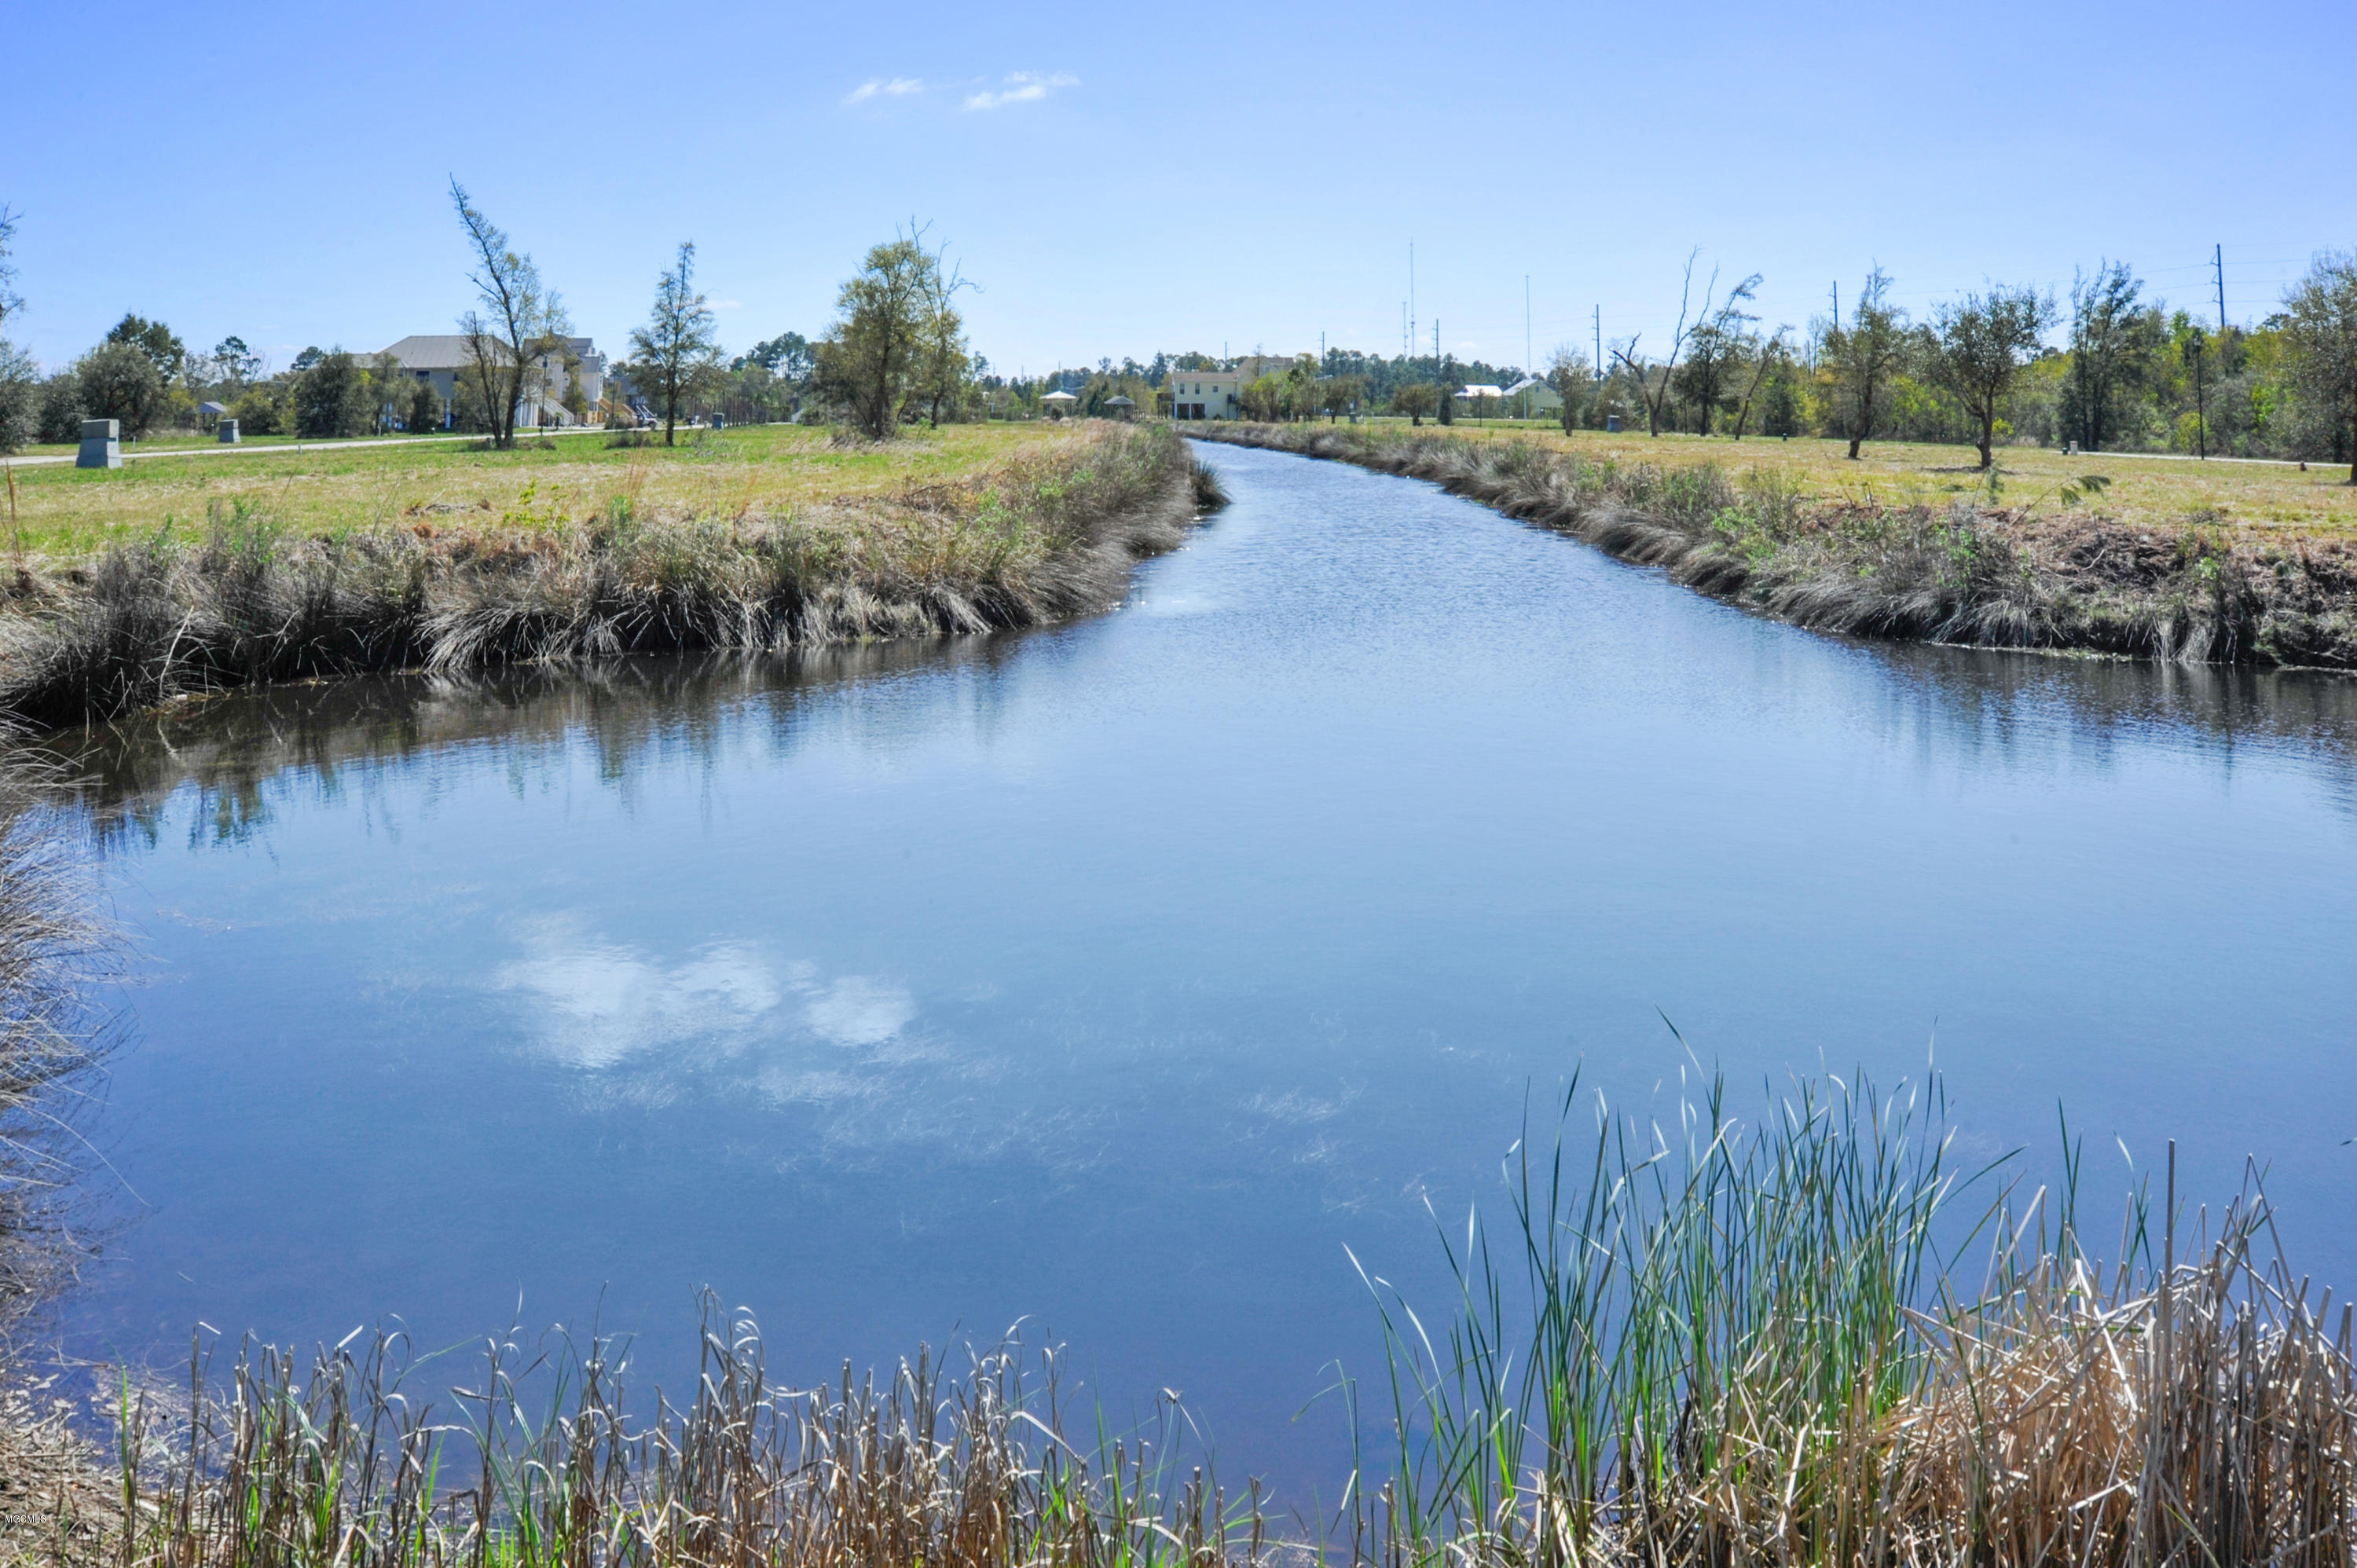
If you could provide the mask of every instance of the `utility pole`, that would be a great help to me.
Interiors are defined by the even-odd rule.
[[[1533,340],[1531,309],[1531,285],[1530,274],[1525,274],[1525,322],[1526,351],[1523,370],[1525,378],[1533,374]]]
[[[1415,248],[1412,241],[1408,249],[1408,328],[1410,342],[1414,341],[1415,330]]]
[[[2206,462],[2206,400],[2203,373],[2204,351],[2206,348],[2202,335],[2197,326],[2190,334],[2188,347],[2192,358],[2196,381],[2199,455]]]
[[[1595,357],[1592,366],[1593,378],[1599,382],[1603,378],[1600,326],[1600,303],[1594,307]]]
[[[1839,330],[1840,323],[1838,301],[1838,284],[1836,279],[1831,286],[1833,328],[1835,331]]]
[[[1437,317],[1432,325],[1436,374],[1439,393],[1438,422],[1444,425],[1453,425],[1453,399],[1449,392],[1441,357],[1439,327]]]
[[[2213,246],[2213,265],[2215,270],[2220,328],[2222,335],[2226,329],[2226,311],[2222,269],[2222,243]]]

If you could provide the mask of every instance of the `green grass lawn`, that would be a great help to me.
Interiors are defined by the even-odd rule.
[[[2053,505],[2059,488],[2091,473],[2111,480],[2089,510],[2133,525],[2180,528],[2190,522],[2342,537],[2357,536],[2357,489],[2347,484],[2347,467],[2227,461],[2199,462],[2164,456],[2114,453],[2065,455],[2045,448],[1999,446],[1999,506]],[[1808,438],[1728,437],[1583,431],[1566,436],[1557,425],[1502,420],[1466,421],[1448,428],[1452,435],[1482,440],[1522,439],[1598,461],[1680,467],[1710,463],[1734,477],[1754,470],[1784,478],[1815,501],[1876,500],[1886,504],[1945,506],[1953,498],[1986,499],[1987,491],[1971,446],[1869,441],[1857,462],[1847,460],[1846,441]],[[1380,432],[1405,433],[1406,420],[1371,421]]]
[[[366,527],[406,526],[426,531],[472,526],[555,527],[601,515],[620,497],[641,517],[774,515],[817,503],[949,481],[1060,433],[1055,424],[1024,423],[915,428],[884,446],[835,445],[826,428],[780,424],[681,433],[677,446],[616,446],[601,433],[525,439],[514,451],[491,451],[475,442],[397,440],[376,446],[296,450],[281,439],[228,455],[136,461],[113,471],[54,466],[15,469],[14,548],[51,559],[83,555],[167,528],[193,534],[216,516],[252,515],[306,533],[336,535]]]

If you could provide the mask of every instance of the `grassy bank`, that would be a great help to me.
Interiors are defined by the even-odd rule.
[[[2174,660],[2357,668],[2357,497],[2277,466],[2212,470],[2147,461],[2133,487],[2087,484],[2084,476],[2137,462],[2106,456],[2070,459],[2072,474],[2011,473],[1993,497],[1978,476],[1931,470],[1877,485],[1863,472],[1826,481],[1820,453],[1789,454],[1781,443],[1690,443],[1679,449],[1544,437],[1348,426],[1217,424],[1186,426],[1189,435],[1337,459],[1423,479],[1663,572],[1685,585],[1813,629],[1866,636],[2106,653]],[[2220,482],[2262,488],[2291,518],[2249,519],[2203,498]],[[2111,498],[2125,487],[2136,498],[2126,511]]]
[[[177,1388],[121,1380],[105,1393],[112,1451],[18,1490],[40,1551],[59,1560],[145,1564],[808,1564],[814,1568],[1144,1568],[1309,1561],[1410,1568],[1702,1564],[2346,1563],[2357,1541],[2357,1398],[2349,1316],[2267,1252],[2272,1217],[2255,1190],[2193,1224],[2173,1187],[2135,1189],[2102,1258],[2080,1228],[2074,1148],[2058,1189],[1953,1168],[1937,1090],[1889,1098],[1832,1078],[1796,1083],[1744,1122],[1717,1088],[1665,1119],[1609,1114],[1568,1092],[1551,1155],[1542,1128],[1511,1154],[1501,1223],[1476,1215],[1444,1226],[1455,1300],[1414,1306],[1370,1274],[1389,1334],[1389,1370],[1346,1407],[1372,1414],[1363,1468],[1330,1517],[1283,1517],[1255,1486],[1223,1491],[1174,1402],[1117,1433],[1075,1416],[1058,1358],[1004,1345],[943,1364],[925,1354],[887,1377],[796,1391],[774,1380],[751,1323],[707,1310],[695,1391],[679,1405],[626,1394],[627,1360],[616,1345],[498,1337],[461,1372],[383,1335],[303,1357],[257,1347],[194,1357]]]
[[[823,434],[783,426],[719,434],[679,449],[565,443],[509,454],[428,445],[230,459],[201,472],[158,464],[108,474],[42,469],[19,478],[25,545],[0,617],[0,714],[57,725],[242,682],[413,667],[444,670],[677,649],[778,650],[881,638],[1028,627],[1117,603],[1136,559],[1175,546],[1197,511],[1217,499],[1169,430],[1090,423],[1078,427],[966,426],[877,447],[834,446]]]

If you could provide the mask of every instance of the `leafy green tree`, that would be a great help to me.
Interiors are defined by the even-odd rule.
[[[378,397],[371,375],[356,356],[339,349],[328,352],[294,380],[290,399],[296,434],[306,436],[327,438],[357,436],[373,432],[378,415]]]
[[[1890,396],[1890,386],[1912,346],[1905,311],[1889,301],[1889,279],[1879,266],[1873,267],[1858,293],[1848,326],[1827,324],[1822,337],[1822,357],[1831,370],[1838,427],[1848,438],[1847,456],[1855,461],[1883,413]]]
[[[108,334],[105,341],[110,344],[123,344],[134,347],[147,356],[163,381],[169,382],[179,377],[188,366],[188,357],[182,340],[161,321],[150,321],[132,313],[128,313]]]
[[[2357,252],[2327,251],[2315,258],[2309,271],[2285,296],[2285,334],[2290,352],[2293,381],[2303,400],[2311,403],[2334,425],[2338,446],[2352,458],[2350,483],[2357,486]]]
[[[421,380],[416,381],[410,396],[403,422],[405,429],[413,434],[439,429],[445,414],[443,401],[430,381]]]
[[[2064,419],[2086,451],[2096,451],[2133,432],[2133,404],[2146,386],[2158,354],[2163,328],[2158,311],[2141,306],[2141,285],[2125,263],[2104,263],[2091,278],[2075,279],[2072,294],[2071,379],[2065,390]]]
[[[838,317],[817,346],[815,382],[825,393],[844,405],[855,428],[873,441],[889,438],[897,429],[901,404],[914,377],[934,288],[935,258],[922,246],[920,234],[910,234],[871,247],[858,273],[842,285],[837,301]]]
[[[252,351],[242,338],[233,335],[224,338],[215,346],[211,357],[212,367],[220,378],[229,388],[235,389],[248,383],[261,368],[261,356]]]
[[[509,237],[475,207],[454,177],[449,190],[466,234],[472,263],[468,277],[478,292],[479,307],[468,310],[459,322],[468,349],[466,379],[473,385],[484,424],[496,447],[513,446],[517,413],[532,360],[561,345],[571,326],[559,295],[545,289],[531,256],[514,251]]]
[[[114,339],[102,344],[83,358],[76,371],[81,418],[118,420],[125,435],[144,435],[165,403],[165,379],[144,347]]]
[[[1396,387],[1391,394],[1390,406],[1394,414],[1404,413],[1410,416],[1412,426],[1420,426],[1426,416],[1436,413],[1440,402],[1438,388],[1429,382],[1414,382]]]
[[[282,434],[285,426],[284,387],[274,381],[253,385],[231,404],[231,415],[237,419],[242,435],[259,435]]]
[[[2046,331],[2053,325],[2057,310],[2052,297],[2033,288],[1993,285],[1986,295],[1969,292],[1963,300],[1937,307],[1933,327],[1936,346],[1930,367],[1934,381],[1957,398],[1976,428],[1981,469],[1992,468],[1995,429],[2018,372],[2037,352]]]
[[[38,431],[40,388],[37,369],[27,355],[5,338],[0,338],[0,455],[14,453],[34,439]]]
[[[649,322],[631,333],[631,379],[644,395],[663,411],[665,446],[674,445],[676,425],[683,411],[715,382],[721,368],[713,311],[693,285],[694,245],[682,242],[673,266],[661,274]]]
[[[1749,375],[1743,391],[1736,399],[1736,418],[1731,438],[1740,442],[1763,388],[1788,372],[1791,356],[1787,340],[1792,328],[1781,325],[1763,342],[1754,341],[1749,351]]]

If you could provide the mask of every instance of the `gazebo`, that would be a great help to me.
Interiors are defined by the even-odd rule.
[[[1066,416],[1080,400],[1072,393],[1060,390],[1044,395],[1041,400],[1049,418],[1061,418]]]
[[[1111,417],[1123,421],[1131,420],[1136,403],[1126,395],[1117,394],[1105,402],[1104,406]]]

